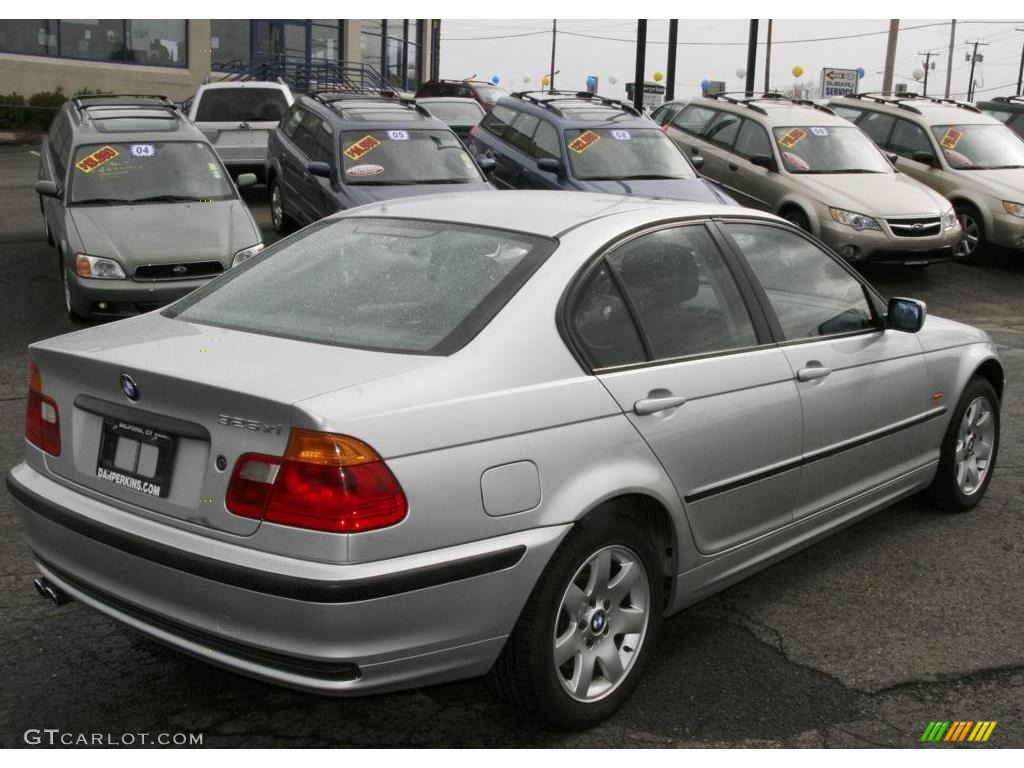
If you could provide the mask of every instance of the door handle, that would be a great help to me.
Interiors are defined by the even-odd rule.
[[[728,165],[729,170],[734,171],[738,170],[738,165],[730,162]]]
[[[641,399],[635,402],[634,407],[634,411],[638,416],[650,415],[662,411],[679,407],[686,403],[687,398],[680,396],[660,396]]]
[[[797,375],[798,381],[807,382],[822,379],[826,377],[832,373],[832,369],[818,364],[809,364],[808,366],[798,370]]]

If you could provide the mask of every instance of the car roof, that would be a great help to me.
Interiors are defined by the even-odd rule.
[[[849,121],[835,114],[829,109],[805,100],[795,100],[774,95],[749,98],[732,98],[723,94],[715,96],[693,98],[687,106],[700,106],[729,112],[752,118],[760,123],[776,126],[808,125],[837,126],[849,125]]]
[[[497,105],[510,107],[552,120],[564,128],[610,126],[634,128],[658,128],[649,118],[639,113],[632,105],[621,101],[584,92],[566,92],[536,91],[532,92],[517,92],[499,99]]]
[[[976,106],[983,109],[990,109],[1017,112],[1024,112],[1024,96],[999,96],[983,101],[977,102]]]
[[[507,190],[496,194],[480,194],[476,192],[457,192],[395,199],[363,206],[335,216],[391,216],[403,218],[446,221],[486,227],[506,229],[548,237],[555,237],[564,232],[611,215],[630,213],[642,214],[640,224],[674,218],[722,215],[736,216],[740,210],[745,217],[776,218],[769,214],[731,206],[656,198],[572,191]]]
[[[892,97],[869,94],[861,94],[860,96],[832,98],[829,103],[836,106],[842,106],[886,113],[916,120],[927,125],[970,124],[989,124],[998,121],[991,117],[983,114],[973,105],[957,101],[912,95]]]
[[[298,97],[304,106],[327,112],[335,123],[352,123],[353,129],[392,128],[398,125],[415,125],[422,128],[437,128],[448,130],[444,123],[432,115],[423,107],[418,106],[414,100],[397,97],[358,93],[329,92],[321,92]]]
[[[66,105],[70,115],[73,140],[76,145],[109,141],[123,141],[127,139],[138,141],[164,141],[172,138],[207,141],[202,132],[189,121],[174,103],[162,96],[110,95],[78,96],[70,98]]]

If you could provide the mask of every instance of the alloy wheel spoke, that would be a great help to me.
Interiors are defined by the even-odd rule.
[[[603,676],[610,682],[614,684],[624,675],[624,669],[618,649],[612,641],[606,639],[601,644],[597,651],[597,657],[600,664]]]
[[[586,592],[588,596],[593,597],[598,593],[602,593],[607,589],[609,581],[611,566],[611,550],[603,550],[596,555],[590,562],[591,570],[590,578],[587,587]]]
[[[561,667],[578,652],[576,632],[576,623],[571,623],[566,633],[555,640],[554,657],[556,666]],[[577,666],[579,662],[577,659]]]
[[[609,597],[613,607],[618,606],[639,580],[641,575],[641,570],[637,563],[630,561],[623,561],[621,566],[613,581],[608,584]]]
[[[624,634],[634,634],[643,631],[646,615],[646,611],[639,608],[632,607],[630,608],[618,608],[613,611],[611,620],[609,633],[613,637]]]
[[[578,697],[582,698],[586,696],[589,690],[593,677],[595,665],[595,654],[591,653],[581,653],[577,661],[574,671],[573,677],[570,684],[574,694]]]
[[[567,613],[570,620],[575,624],[578,612],[582,606],[586,601],[586,596],[583,590],[574,583],[570,583],[563,598],[561,609]]]

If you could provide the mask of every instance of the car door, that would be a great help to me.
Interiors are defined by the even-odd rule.
[[[748,287],[703,223],[669,226],[635,236],[595,262],[570,303],[570,323],[582,355],[659,459],[681,496],[698,549],[706,553],[719,552],[789,523],[800,478],[801,412],[798,391],[784,353],[770,341],[768,329]]]
[[[907,120],[896,119],[886,148],[898,156],[897,167],[916,180],[933,187],[937,186],[937,174],[936,169],[940,167],[937,151],[927,133],[923,128]],[[915,153],[927,153],[931,160],[925,162],[913,158]]]
[[[528,153],[533,141],[533,135],[541,121],[536,115],[520,111],[506,130],[503,139],[509,148],[498,161],[495,172],[496,177],[511,189],[529,188],[530,172],[535,163]]]
[[[884,328],[880,304],[851,269],[832,256],[805,234],[770,222],[722,222],[721,226],[756,277],[755,288],[768,311],[769,321],[799,390],[803,419],[802,474],[796,510],[797,519],[829,507],[880,486],[935,459],[926,424],[945,410],[934,399],[917,335]]]
[[[726,168],[722,184],[742,205],[762,210],[774,211],[780,198],[780,181],[776,166],[770,168],[755,164],[751,159],[755,157],[770,158],[773,164],[778,164],[767,131],[763,126],[751,119],[744,119],[739,129],[733,149],[733,156],[726,159]]]
[[[311,161],[326,163],[331,170],[331,178],[310,174],[305,186],[307,191],[309,205],[316,221],[335,212],[340,208],[333,186],[333,177],[337,173],[339,156],[334,129],[326,119],[318,118],[319,124],[312,136]]]
[[[732,149],[742,122],[741,116],[730,112],[720,111],[705,129],[700,138],[703,142],[701,152],[704,158],[704,164],[700,171],[703,175],[724,186],[730,183],[736,184],[736,171],[731,167],[736,166],[736,156]]]
[[[494,184],[500,189],[512,189],[516,174],[515,160],[511,156],[512,150],[507,138],[513,123],[521,113],[504,105],[496,105],[481,121],[478,127],[473,133],[470,144],[472,153],[478,158],[490,158],[495,160],[495,168],[491,175]]]
[[[535,131],[529,153],[530,161],[526,175],[526,188],[535,189],[571,189],[566,173],[567,166],[562,147],[563,143],[558,130],[554,125],[545,120],[541,120]],[[539,159],[555,159],[561,164],[562,173],[555,173],[541,170],[536,166]]]
[[[295,201],[300,209],[302,221],[308,223],[321,219],[319,200],[323,178],[310,173],[308,166],[316,157],[318,137],[322,130],[324,122],[318,115],[310,111],[304,111],[301,123],[295,133],[294,142],[297,151],[289,157],[292,163],[289,169],[295,193]]]
[[[303,192],[304,179],[308,158],[303,148],[310,146],[310,137],[307,119],[312,113],[304,109],[294,107],[284,121],[278,140],[280,144],[279,159],[280,179],[286,211],[301,223],[307,223],[313,219],[304,201]]]

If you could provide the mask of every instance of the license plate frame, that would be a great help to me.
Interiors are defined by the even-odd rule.
[[[166,498],[169,494],[178,439],[174,435],[142,425],[111,417],[104,417],[97,460],[96,476],[100,479],[154,498]],[[134,461],[131,470],[115,464],[121,439],[135,440]],[[157,451],[154,470],[151,475],[140,472],[139,467],[143,446],[154,446]],[[143,461],[152,462],[147,456]],[[133,448],[128,444],[127,449]]]

